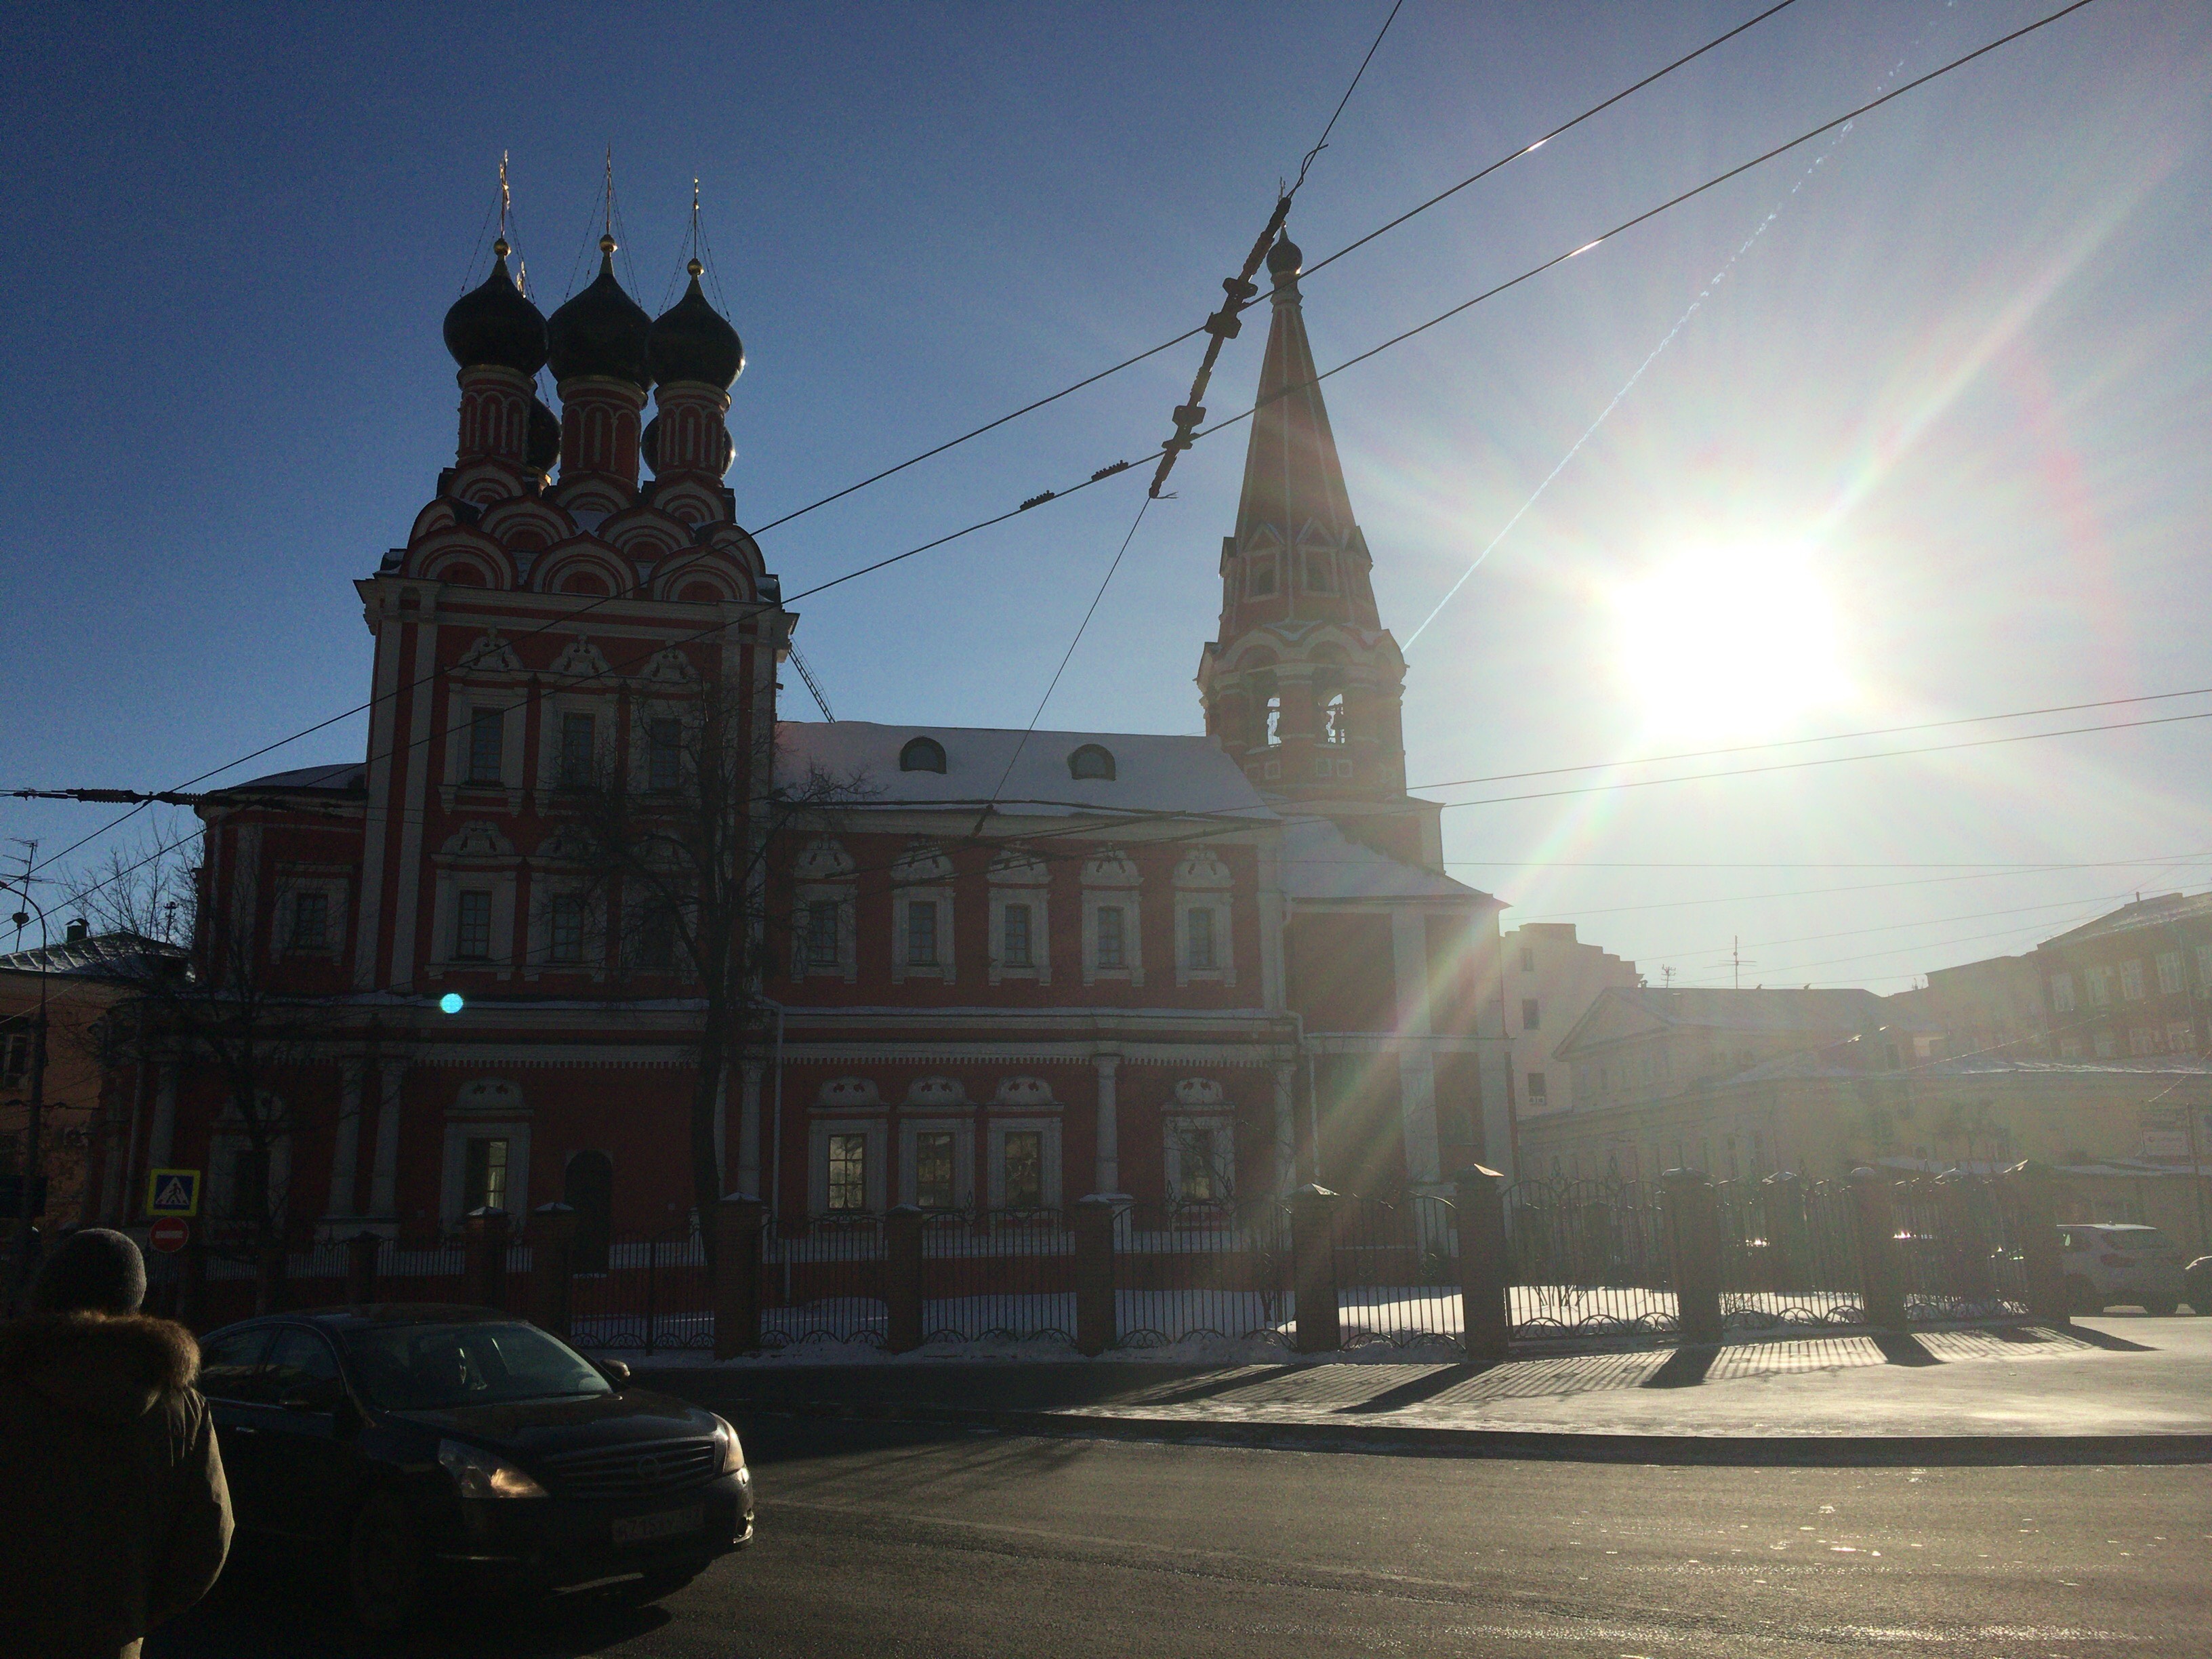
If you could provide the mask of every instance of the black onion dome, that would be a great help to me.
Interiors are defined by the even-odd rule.
[[[620,286],[612,268],[611,255],[616,245],[611,236],[602,236],[602,268],[595,281],[555,312],[547,324],[548,358],[557,383],[587,375],[629,380],[642,388],[649,385],[645,365],[646,341],[652,320]]]
[[[460,367],[496,366],[533,375],[547,359],[547,320],[520,289],[507,268],[507,245],[503,239],[495,243],[495,264],[484,283],[464,295],[445,314],[442,337],[448,351]]]
[[[560,419],[542,400],[533,398],[528,416],[525,459],[529,466],[540,472],[550,471],[560,457],[562,430]]]
[[[1284,234],[1268,252],[1266,263],[1270,274],[1279,280],[1297,275],[1302,268],[1303,259],[1302,251]]]
[[[702,294],[699,277],[703,267],[696,258],[690,262],[690,284],[680,300],[653,323],[647,346],[647,367],[655,385],[684,382],[702,383],[726,392],[741,374],[744,361],[742,343],[734,328],[712,307]]]

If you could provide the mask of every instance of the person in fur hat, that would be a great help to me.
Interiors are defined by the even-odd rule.
[[[0,1656],[26,1659],[137,1659],[145,1633],[204,1596],[221,1572],[233,1532],[228,1493],[208,1406],[194,1387],[200,1356],[193,1336],[181,1326],[139,1313],[146,1283],[143,1259],[130,1237],[106,1229],[83,1229],[59,1243],[33,1283],[29,1313],[0,1328]]]

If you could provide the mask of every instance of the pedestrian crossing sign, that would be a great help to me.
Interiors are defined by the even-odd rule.
[[[147,1206],[150,1217],[196,1217],[199,1209],[202,1171],[196,1169],[157,1169],[149,1170]]]

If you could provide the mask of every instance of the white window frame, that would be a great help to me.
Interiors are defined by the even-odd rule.
[[[2076,1007],[2075,988],[2073,975],[2070,972],[2061,972],[2051,975],[2050,983],[2053,1012],[2063,1013],[2075,1012]]]
[[[1007,979],[1027,980],[1043,987],[1051,984],[1051,958],[1048,885],[994,878],[989,890],[989,942],[988,982],[994,986]],[[1030,964],[1025,967],[1011,964],[1006,958],[1006,909],[1011,904],[1026,905],[1030,912]]]
[[[1009,1131],[1040,1133],[1041,1136],[1041,1209],[1057,1209],[1062,1202],[1060,1122],[1054,1115],[993,1117],[987,1127],[987,1190],[988,1207],[994,1210],[1006,1208],[1005,1137]]]
[[[347,943],[348,877],[341,873],[323,874],[280,867],[277,875],[278,895],[273,918],[272,957],[301,959],[336,960],[343,955]],[[327,925],[325,944],[306,948],[294,944],[296,900],[303,893],[320,894],[325,900]]]
[[[2093,1007],[2112,1006],[2112,998],[2113,969],[2108,965],[2091,965],[2086,971],[2089,1006]]]
[[[501,980],[513,976],[515,964],[513,961],[517,878],[515,869],[465,867],[439,870],[434,908],[433,954],[427,972],[434,978],[449,972],[494,972]],[[484,958],[462,958],[454,954],[457,941],[458,895],[464,889],[491,892],[491,933],[489,955]]]
[[[794,902],[801,924],[794,929],[793,977],[840,977],[848,984],[855,982],[858,975],[856,908],[856,889],[850,882],[799,884],[794,889]],[[833,964],[817,964],[811,960],[811,905],[826,902],[838,905],[838,960]]]
[[[1206,1202],[1226,1207],[1234,1202],[1238,1184],[1234,1115],[1228,1112],[1171,1113],[1164,1118],[1164,1176],[1166,1196],[1170,1202],[1179,1200],[1182,1188],[1182,1137],[1192,1129],[1205,1128],[1213,1133],[1216,1160],[1226,1163],[1228,1192]]]
[[[202,1212],[212,1218],[227,1218],[234,1214],[235,1155],[251,1147],[251,1139],[234,1115],[229,1115],[209,1136],[206,1200]],[[289,1132],[271,1135],[269,1141],[268,1190],[274,1199],[272,1212],[281,1218],[291,1214],[289,1187],[292,1139]],[[283,1121],[284,1108],[281,1101],[268,1097],[261,1104],[264,1121]]]
[[[885,1208],[885,1152],[888,1143],[887,1121],[881,1116],[842,1116],[825,1114],[816,1117],[809,1127],[809,1215],[818,1218],[865,1213],[880,1216]],[[866,1166],[864,1176],[867,1208],[864,1212],[829,1210],[828,1141],[832,1134],[860,1133],[866,1137],[864,1150]]]
[[[2156,958],[2157,980],[2160,994],[2168,995],[2181,994],[2185,988],[2181,952],[2176,951],[2160,953]]]
[[[519,1221],[528,1214],[532,1123],[526,1117],[474,1117],[457,1113],[447,1115],[445,1124],[440,1217],[447,1227],[457,1227],[465,1214],[464,1206],[467,1141],[477,1139],[505,1139],[508,1143],[507,1170],[507,1213]]]
[[[570,714],[590,714],[593,720],[593,780],[605,776],[613,754],[618,710],[613,699],[601,696],[565,691],[544,695],[539,716],[540,732],[535,774],[537,802],[540,811],[549,803],[574,793],[574,787],[564,784],[562,776],[564,716]]]
[[[893,889],[893,914],[891,977],[895,984],[911,979],[927,979],[951,983],[956,976],[953,927],[953,890],[948,885],[912,885]],[[909,911],[921,903],[936,908],[935,937],[939,960],[934,964],[916,964],[907,959],[909,945]]]
[[[1084,983],[1087,986],[1103,981],[1122,981],[1139,988],[1144,983],[1141,896],[1141,874],[1127,855],[1114,848],[1102,848],[1084,865],[1081,875],[1081,947]],[[1097,915],[1101,908],[1119,907],[1123,912],[1123,966],[1107,969],[1099,965]]]
[[[458,791],[469,792],[468,811],[487,810],[492,791],[502,792],[506,811],[517,811],[522,806],[526,719],[526,692],[511,685],[473,686],[458,685],[450,692],[441,803],[448,811],[454,809]],[[501,715],[501,775],[496,783],[471,782],[470,768],[474,712],[478,708],[499,710]]]
[[[534,872],[528,918],[527,958],[524,979],[535,980],[546,973],[587,976],[594,981],[603,981],[608,973],[609,943],[604,896],[592,890],[586,878],[574,875],[562,876]],[[582,959],[574,963],[556,962],[553,956],[552,925],[555,900],[566,897],[579,898],[584,902]]]
[[[2142,960],[2137,958],[2126,960],[2121,963],[2119,975],[2122,999],[2125,1001],[2142,1000],[2146,994]]]
[[[915,1206],[919,1201],[918,1175],[918,1139],[922,1133],[951,1133],[953,1137],[953,1212],[965,1212],[974,1208],[974,1124],[970,1117],[902,1117],[899,1127],[899,1203]],[[827,1173],[825,1140],[823,1182],[826,1203]]]

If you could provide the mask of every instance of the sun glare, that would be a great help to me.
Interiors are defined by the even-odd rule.
[[[1619,670],[1632,696],[1645,709],[1653,732],[1683,737],[1723,737],[1772,732],[1806,714],[1843,702],[1849,694],[1837,617],[1809,550],[1786,543],[1747,543],[1686,549],[1613,595],[1620,642]]]

